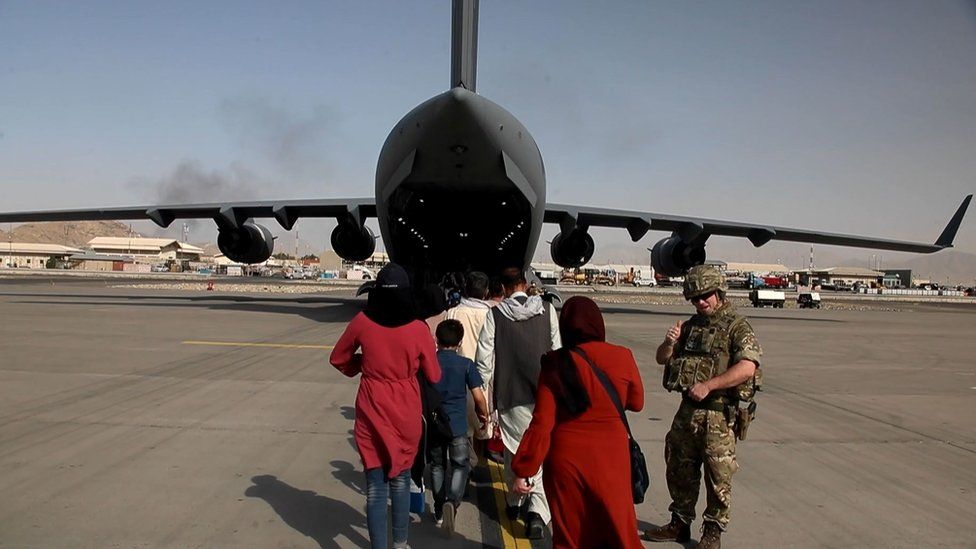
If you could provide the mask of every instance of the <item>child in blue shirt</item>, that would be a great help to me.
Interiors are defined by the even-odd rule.
[[[457,349],[463,337],[464,329],[458,320],[444,320],[438,324],[435,332],[438,346],[437,356],[442,374],[440,381],[434,385],[442,397],[441,406],[450,423],[452,438],[435,441],[429,448],[434,499],[434,520],[449,537],[453,533],[456,510],[464,491],[470,470],[469,459],[469,440],[467,436],[467,394],[469,389],[474,400],[476,412],[483,425],[488,419],[487,401],[482,387],[483,381],[474,362],[458,354]],[[450,478],[446,477],[450,464]]]

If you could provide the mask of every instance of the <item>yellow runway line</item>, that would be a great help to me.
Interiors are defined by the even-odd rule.
[[[491,476],[493,489],[495,496],[499,519],[499,524],[503,545],[505,549],[530,549],[531,546],[528,540],[523,538],[516,538],[513,534],[513,524],[508,517],[506,511],[506,500],[505,495],[508,489],[504,481],[504,476],[502,466],[494,461],[488,460],[488,466]]]
[[[236,347],[256,347],[279,348],[310,349],[330,350],[334,346],[324,345],[281,344],[271,343],[235,342],[199,341],[191,340],[181,341],[182,344],[187,345],[217,346]]]

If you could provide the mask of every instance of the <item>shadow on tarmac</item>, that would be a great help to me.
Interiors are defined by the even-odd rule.
[[[145,300],[150,301],[171,300],[181,300],[197,302],[220,301],[247,302],[270,302],[355,304],[365,304],[366,300],[362,298],[352,297],[317,296],[311,297],[306,295],[300,296],[285,294],[279,294],[255,297],[255,296],[215,292],[207,295],[184,295],[132,294],[119,293],[109,294],[77,293],[60,293],[54,292],[36,293],[14,292],[0,292],[0,296],[15,297],[79,298],[125,300]]]
[[[295,488],[271,475],[260,475],[251,478],[253,485],[245,489],[245,496],[264,499],[289,527],[316,541],[321,548],[338,549],[349,545],[339,543],[339,538],[345,538],[358,547],[370,547],[369,540],[353,527],[366,528],[366,517],[348,504],[319,494],[313,491]]]
[[[673,317],[684,319],[688,318],[694,314],[694,310],[689,307],[687,311],[678,311],[674,312],[625,307],[617,305],[604,307],[598,301],[597,303],[601,312],[605,314],[628,314]],[[751,308],[736,308],[749,319],[777,320],[799,322],[839,323],[844,321],[839,319],[780,316],[755,316],[748,314]]]
[[[138,306],[161,307],[204,307],[215,310],[276,313],[297,315],[320,322],[348,322],[365,307],[365,300],[356,298],[321,297],[283,298],[267,298],[223,295],[186,297],[170,296],[79,295],[10,293],[0,292],[0,296],[28,298],[18,302],[29,304],[77,305],[96,306],[129,306],[131,301],[137,302]],[[599,307],[604,314],[627,314],[670,317],[686,319],[692,315],[691,311],[668,312],[617,306]],[[757,316],[751,318],[792,322],[839,323],[844,320],[822,318],[809,318],[781,316]],[[301,307],[296,305],[317,303],[340,305],[340,307],[319,308]]]
[[[346,461],[338,460],[334,460],[329,463],[334,469],[332,472],[332,476],[341,482],[347,487],[357,493],[364,496],[366,495],[365,476],[361,469]]]
[[[252,485],[245,490],[245,496],[262,499],[276,512],[287,525],[315,541],[322,549],[336,549],[350,546],[345,540],[358,547],[370,548],[370,541],[356,529],[366,529],[366,516],[348,504],[308,490],[300,490],[271,475],[252,476]],[[495,545],[484,545],[480,540],[470,540],[456,534],[451,539],[445,539],[436,525],[426,516],[419,521],[413,516],[408,530],[412,547],[430,548],[497,549]],[[347,467],[353,467],[346,462],[332,461],[333,466],[341,464],[343,478],[347,475]],[[363,482],[364,478],[361,471],[353,471]],[[358,488],[350,486],[358,492],[365,493]]]
[[[298,299],[294,300],[241,298],[241,296],[221,297],[206,297],[116,296],[60,296],[19,294],[12,297],[28,297],[36,299],[17,300],[20,303],[44,305],[118,306],[123,307],[130,306],[172,308],[196,308],[203,307],[217,311],[259,312],[296,315],[320,322],[348,322],[364,308],[365,300],[332,298],[324,299]],[[304,307],[297,305],[307,303],[335,304],[339,307]],[[166,300],[166,303],[153,300]],[[66,299],[55,299],[61,297]]]

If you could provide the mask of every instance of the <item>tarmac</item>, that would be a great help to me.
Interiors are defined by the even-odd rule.
[[[329,367],[327,355],[348,321],[364,304],[347,288],[325,294],[274,295],[257,292],[183,291],[124,287],[117,279],[0,278],[0,547],[368,547],[363,474],[352,440],[353,406],[358,383]],[[723,538],[725,547],[976,547],[976,368],[973,363],[976,304],[914,304],[893,310],[877,307],[814,310],[745,308],[764,349],[765,385],[748,439],[739,443],[731,526]],[[609,340],[632,348],[644,378],[647,406],[629,420],[648,460],[653,485],[636,513],[643,527],[667,522],[669,498],[664,480],[663,441],[679,399],[660,388],[661,371],[652,355],[668,326],[692,313],[689,305],[606,302],[593,291],[604,312]],[[413,547],[529,547],[517,528],[498,520],[497,471],[480,469],[471,498],[460,507],[456,537],[445,541],[427,517],[414,519],[409,536]]]

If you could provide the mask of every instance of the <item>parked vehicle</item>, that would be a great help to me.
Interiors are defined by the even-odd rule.
[[[559,280],[559,276],[557,272],[552,270],[534,270],[535,275],[543,284],[550,285],[556,284]]]
[[[588,284],[597,284],[610,286],[614,286],[617,281],[617,272],[613,269],[605,269],[601,270],[594,270],[595,272],[591,274],[589,279]]]
[[[744,276],[726,276],[726,282],[727,286],[732,289],[743,288],[749,288],[750,279]]]
[[[803,292],[798,295],[797,300],[798,308],[815,308],[819,309],[821,306],[821,298],[819,292]]]
[[[652,277],[645,278],[641,277],[633,278],[632,284],[636,287],[653,287],[657,285],[656,280]]]
[[[581,268],[577,268],[571,271],[564,271],[562,278],[558,281],[562,284],[588,285],[599,284],[611,286],[615,285],[617,281],[617,274],[615,270],[611,269]]]
[[[761,276],[750,274],[746,278],[746,287],[751,289],[764,288],[789,288],[789,279],[784,276]]]
[[[785,301],[785,293],[781,291],[771,290],[763,290],[755,289],[750,292],[749,298],[754,307],[760,308],[768,306],[776,308],[783,308]]]
[[[577,275],[576,270],[572,269],[568,269],[563,272],[558,282],[560,284],[571,284],[569,285],[580,284],[577,280]]]
[[[364,266],[358,265],[354,265],[346,270],[346,278],[352,280],[371,280],[375,279],[376,275],[372,270]]]
[[[670,286],[682,286],[684,282],[684,277],[671,277],[660,275],[655,272],[655,279],[658,285],[663,287]]]

